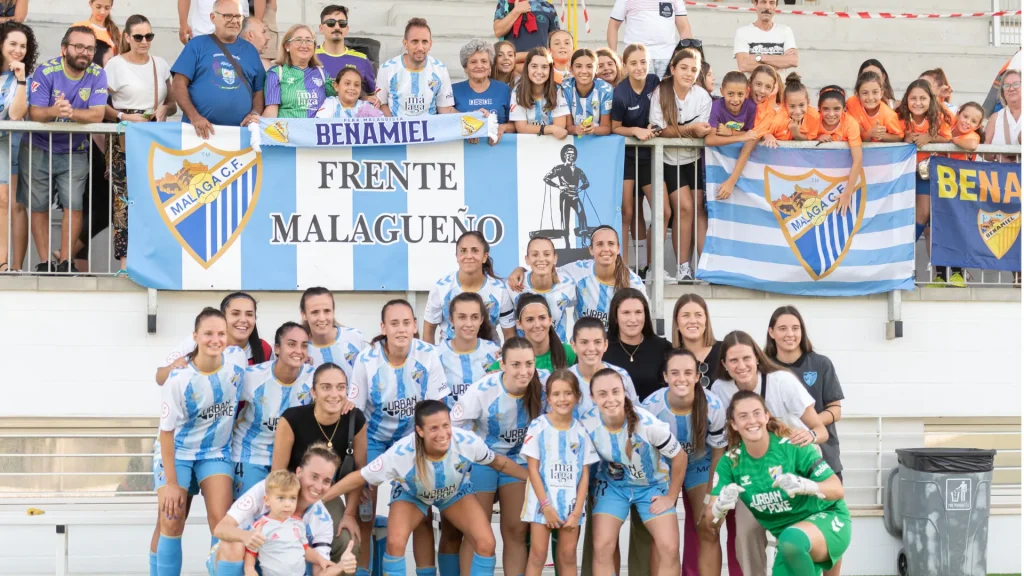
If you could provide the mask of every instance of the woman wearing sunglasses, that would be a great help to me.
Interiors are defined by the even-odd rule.
[[[700,376],[699,384],[708,389],[716,379],[721,365],[720,356],[721,343],[714,338],[711,321],[706,301],[698,294],[684,294],[676,302],[673,312],[674,327],[672,334],[672,348],[682,348],[691,352],[698,361],[698,368]]]
[[[111,122],[139,122],[164,121],[178,111],[170,90],[170,67],[163,58],[149,54],[155,37],[150,23],[145,16],[135,14],[127,19],[117,55],[110,59],[105,67],[110,99],[106,107],[105,120]],[[127,193],[124,139],[122,135],[113,139],[110,171],[113,182],[113,212],[112,216],[114,257],[120,261],[121,271],[126,271],[127,233]]]

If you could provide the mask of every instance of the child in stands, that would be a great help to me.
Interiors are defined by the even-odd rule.
[[[847,112],[858,122],[861,132],[861,140],[868,142],[899,142],[903,140],[904,130],[895,111],[885,102],[885,83],[879,75],[872,71],[865,71],[858,76],[855,87],[855,93],[847,100],[846,105]]]
[[[817,139],[820,122],[820,116],[817,109],[810,105],[808,92],[799,75],[794,72],[787,76],[783,93],[784,108],[780,110],[780,119],[774,136],[781,141],[793,140],[804,141]]]

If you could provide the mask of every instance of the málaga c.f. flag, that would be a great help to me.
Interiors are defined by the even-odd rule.
[[[853,161],[848,148],[806,149],[756,147],[728,200],[715,201],[718,186],[730,176],[743,145],[706,148],[706,173],[709,223],[704,251],[699,264],[696,278],[714,283],[795,295],[848,296],[913,289],[915,182],[915,148],[911,145],[872,147],[863,149],[863,174],[851,200],[851,209],[844,217],[839,214],[837,200],[845,188]]]

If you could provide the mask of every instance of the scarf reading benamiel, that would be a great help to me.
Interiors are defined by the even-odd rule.
[[[412,117],[343,118],[286,119],[261,118],[258,125],[254,123],[250,125],[250,146],[257,151],[263,146],[309,147],[348,147],[402,145],[432,143],[477,138],[497,138],[498,127],[496,117],[478,112],[458,113]]]

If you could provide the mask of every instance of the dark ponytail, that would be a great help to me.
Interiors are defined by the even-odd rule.
[[[424,419],[438,413],[449,413],[447,405],[440,401],[436,400],[422,400],[416,404],[414,411],[414,424],[416,428],[424,428]],[[418,431],[414,430],[415,462],[416,477],[424,486],[430,482],[427,473],[428,468],[425,441]]]
[[[284,336],[289,330],[296,329],[302,330],[309,338],[309,330],[304,326],[293,321],[287,321],[280,326],[275,332],[274,341],[275,346],[280,347]]]
[[[133,27],[139,24],[150,24],[150,22],[144,15],[134,14],[127,19],[124,30],[124,34],[120,34],[120,38],[114,41],[118,47],[118,54],[124,54],[130,51],[131,47],[127,39],[130,34]],[[108,25],[108,32],[113,40],[114,34]],[[113,23],[108,14],[107,22]]]
[[[565,369],[568,368],[568,359],[561,341],[558,336],[553,322],[549,324],[548,335],[548,342],[552,365],[553,370]],[[530,305],[537,304],[542,305],[547,312],[550,320],[551,316],[550,307],[545,297],[537,294],[529,293],[523,293],[517,301],[516,310],[516,317],[518,321],[526,307]]]
[[[808,92],[806,86],[802,83],[800,75],[796,72],[792,72],[786,76],[783,92],[783,101],[785,101],[790,95],[802,92],[810,103]]]
[[[596,382],[600,379],[606,377],[613,377],[618,380],[619,384],[623,389],[624,408],[627,432],[626,447],[626,454],[627,458],[632,458],[632,437],[635,434],[639,424],[639,419],[634,406],[628,395],[625,392],[624,384],[621,376],[615,369],[606,367],[599,370],[591,377],[591,394],[593,397],[593,390]]]
[[[112,41],[116,51],[118,47],[122,45],[122,35],[120,30],[109,13],[104,21],[104,25]]]
[[[485,304],[482,298],[479,294],[472,292],[462,292],[453,297],[449,305],[448,312],[450,319],[454,318],[455,308],[458,303],[473,303],[479,306],[482,321],[477,334],[478,339],[497,342],[497,338],[495,330],[491,324],[489,314]]]
[[[706,438],[708,431],[708,409],[706,393],[698,381],[694,386],[694,396],[690,419],[691,425],[692,452],[691,457],[697,459],[703,457],[706,447]],[[681,348],[669,350],[665,358],[665,380],[667,381],[668,364],[674,357],[688,357],[693,361],[695,371],[699,367],[700,363],[691,351]]]
[[[483,248],[485,256],[482,266],[482,270],[485,277],[489,277],[499,279],[494,270],[493,260],[490,256],[490,246],[481,232],[475,230],[471,230],[463,233],[458,239],[456,243],[457,251],[459,246],[466,237],[474,237],[479,241]]]
[[[247,342],[251,355],[253,364],[259,364],[268,360],[263,346],[263,342],[259,335],[255,317],[257,306],[256,300],[249,294],[245,292],[235,292],[228,295],[221,301],[220,310],[226,319],[227,310],[231,302],[240,298],[247,299],[252,302],[254,309],[254,319],[253,328]]]
[[[222,320],[226,321],[225,315],[221,311],[211,307],[206,307],[195,317],[194,328],[194,332],[198,332],[200,326],[203,321],[208,318],[219,318]],[[194,360],[198,354],[199,347],[197,342],[196,346],[186,357],[189,362],[195,361]]]
[[[541,385],[539,375],[535,367],[534,374],[527,386],[526,392],[524,396],[524,405],[531,421],[539,416],[543,411],[541,395]],[[506,361],[509,350],[528,350],[533,354],[533,348],[531,343],[524,338],[518,336],[507,339],[501,349],[502,361]]]
[[[415,312],[411,304],[404,299],[393,299],[384,304],[381,310],[381,322],[384,323],[387,311],[390,307],[397,306],[403,306],[409,309],[415,320]],[[386,337],[383,333],[374,337],[370,342],[371,346],[381,341],[385,347],[386,345]],[[418,338],[419,336],[418,332],[414,333],[414,338]]]

